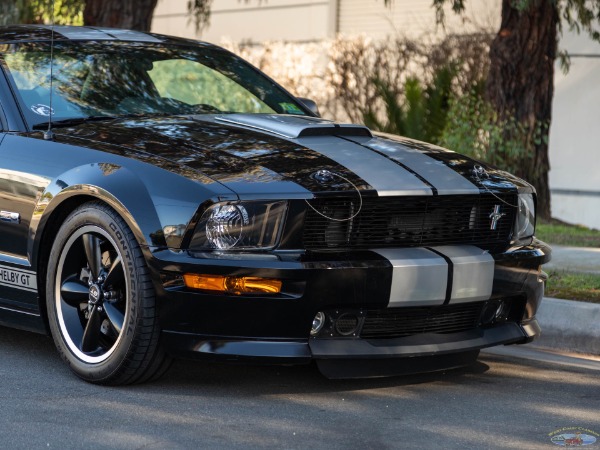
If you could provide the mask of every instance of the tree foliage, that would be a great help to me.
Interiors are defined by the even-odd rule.
[[[188,10],[191,14],[197,31],[198,32],[206,28],[210,23],[210,14],[213,0],[188,0]]]
[[[109,26],[123,22],[125,27],[149,30],[149,17],[143,17],[141,21],[137,16],[128,15],[126,10],[129,9],[145,16],[151,16],[147,11],[153,12],[156,1],[149,8],[143,4],[137,9],[138,1],[128,1],[116,0],[112,1],[94,0],[55,0],[54,15],[54,23],[61,25],[82,25],[85,21],[85,25],[96,25]],[[52,0],[0,0],[0,25],[14,23],[48,23],[52,21]],[[213,5],[213,0],[188,0],[187,6],[191,19],[195,25],[197,33],[203,30],[210,24],[211,9]],[[106,12],[102,9],[111,10],[111,5],[116,7],[122,13],[115,16],[111,11]],[[252,0],[238,0],[247,3]],[[254,0],[259,4],[263,0]],[[141,26],[135,26],[139,22]],[[128,23],[134,24],[129,27]],[[141,3],[148,3],[145,0]]]
[[[54,0],[54,2],[50,0],[12,0],[17,10],[18,22],[23,23],[50,23],[53,19],[55,24],[60,25],[83,25],[83,11],[85,4],[85,0]]]
[[[472,91],[463,96],[453,98],[447,116],[447,120],[439,144],[448,148],[454,149],[475,159],[487,162],[511,173],[519,173],[521,169],[532,156],[527,129],[513,117],[501,118],[489,102],[483,98],[481,87],[475,87]],[[537,137],[541,140],[544,129],[538,128]]]
[[[370,128],[388,133],[397,134],[424,141],[439,144],[443,132],[446,126],[453,81],[456,76],[458,68],[458,64],[450,64],[437,68],[434,72],[432,80],[424,85],[416,76],[409,76],[404,83],[402,96],[399,96],[395,86],[390,86],[384,81],[380,79],[373,79],[372,83],[376,86],[378,96],[382,99],[386,109],[385,120],[380,119],[381,114],[370,105],[363,115],[363,122]]]

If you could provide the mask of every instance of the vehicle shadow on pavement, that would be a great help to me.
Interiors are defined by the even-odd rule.
[[[128,386],[123,388],[129,388],[168,391],[189,390],[210,388],[219,390],[220,386],[228,390],[234,389],[240,393],[252,394],[259,391],[263,394],[349,391],[413,385],[443,381],[453,383],[460,383],[465,376],[481,374],[489,370],[489,366],[481,361],[466,367],[437,372],[381,378],[332,380],[325,377],[319,372],[315,364],[291,366],[264,365],[176,359],[171,367],[159,380],[138,386]],[[48,380],[48,377],[70,378],[64,382],[88,385],[78,380],[61,360],[50,337],[25,331],[0,327],[0,357],[2,361],[0,368],[0,374],[10,370],[17,378],[19,373],[26,373],[33,385],[36,379]]]
[[[329,379],[321,374],[315,364],[292,366],[261,365],[241,363],[228,363],[182,360],[176,360],[168,372],[159,380],[152,384],[163,389],[171,387],[184,387],[192,389],[196,386],[216,388],[222,386],[228,389],[236,388],[240,394],[246,392],[250,394],[258,390],[262,394],[282,394],[336,392],[406,386],[438,382],[454,383],[467,376],[481,374],[489,370],[489,366],[479,361],[469,366],[444,371],[388,377],[355,379]]]

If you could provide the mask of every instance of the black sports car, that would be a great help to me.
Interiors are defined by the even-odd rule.
[[[532,186],[515,177],[445,149],[400,137],[374,133],[363,126],[340,124],[319,118],[310,102],[297,99],[249,64],[217,46],[183,39],[124,30],[78,27],[17,26],[0,28],[0,323],[50,334],[63,358],[77,376],[94,383],[119,384],[151,380],[165,371],[173,355],[292,364],[314,362],[329,377],[382,376],[455,367],[473,362],[482,347],[530,342],[540,331],[535,315],[543,295],[544,275],[540,266],[550,259],[550,248],[534,237],[536,197]]]

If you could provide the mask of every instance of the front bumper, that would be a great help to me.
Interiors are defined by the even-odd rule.
[[[331,335],[310,337],[312,321],[317,311],[353,311],[360,315],[389,308],[392,272],[389,262],[372,252],[356,252],[349,254],[326,253],[312,256],[290,253],[267,255],[262,260],[243,255],[214,258],[197,258],[183,253],[161,252],[152,258],[151,269],[162,280],[158,287],[164,342],[171,353],[177,356],[211,358],[229,360],[257,360],[270,363],[301,364],[316,359],[322,371],[332,377],[343,375],[372,376],[447,368],[473,358],[479,349],[496,345],[530,342],[541,332],[534,315],[543,296],[543,274],[539,267],[550,259],[550,248],[536,239],[531,245],[512,249],[494,256],[492,293],[481,303],[519,298],[519,316],[500,323],[491,323],[456,332],[425,332],[403,337],[364,338],[357,333],[346,336]],[[283,294],[268,297],[234,296],[190,291],[177,282],[181,274],[191,272],[243,276],[257,276],[284,280]],[[399,364],[382,363],[375,360],[399,360]]]
[[[524,324],[508,323],[490,328],[446,335],[430,334],[394,339],[324,339],[312,338],[302,341],[284,340],[280,341],[268,340],[227,339],[166,331],[163,333],[164,343],[174,355],[179,356],[238,362],[247,361],[278,364],[308,364],[312,359],[316,361],[321,372],[329,378],[359,378],[398,375],[448,369],[462,366],[474,362],[480,349],[497,345],[523,343],[530,341],[540,334],[540,326],[535,318]]]

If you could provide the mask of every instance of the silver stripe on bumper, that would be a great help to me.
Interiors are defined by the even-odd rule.
[[[372,251],[388,259],[393,267],[392,282],[388,307],[423,306],[435,306],[445,304],[449,281],[451,285],[449,304],[455,304],[486,300],[490,298],[492,291],[494,276],[494,259],[489,253],[474,246],[441,246],[432,248],[436,252],[423,248],[377,249]],[[448,279],[449,269],[447,261],[437,253],[442,254],[452,262],[452,277]]]
[[[436,306],[444,303],[446,294],[448,273],[448,265],[442,257],[424,248],[403,248],[399,249],[378,249],[373,251],[388,259],[393,266],[393,273],[390,297],[388,307],[417,306]]]
[[[433,248],[448,257],[452,262],[453,266],[452,287],[450,300],[450,304],[462,303],[485,300],[490,298],[492,291],[494,276],[494,259],[488,252],[474,246],[442,246]]]

